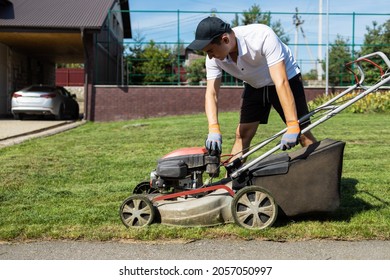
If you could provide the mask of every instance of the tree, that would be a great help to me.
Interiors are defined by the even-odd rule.
[[[364,43],[359,54],[359,56],[367,55],[368,54],[379,51],[383,52],[386,56],[390,57],[390,19],[380,26],[376,21],[372,21],[372,28],[368,26],[366,28],[367,32],[364,37]],[[370,64],[365,63],[362,64],[365,74],[365,84],[376,83],[380,77],[379,74],[379,70]],[[386,68],[382,59],[373,57],[371,60],[385,68]]]
[[[166,46],[157,45],[152,39],[146,48],[145,47],[141,55],[142,63],[140,68],[142,72],[145,76],[142,84],[161,84],[172,83],[174,78],[171,74],[172,69],[172,65],[175,60],[170,49]]]
[[[303,74],[303,80],[317,80],[317,71],[316,69],[312,69],[308,72]]]
[[[189,84],[192,85],[198,85],[201,80],[205,77],[205,58],[199,58],[192,61],[191,61],[190,65],[186,67],[186,70]]]
[[[231,23],[232,28],[233,27],[241,25],[240,24],[240,19],[238,13],[237,14],[236,12],[235,17]]]
[[[329,83],[333,86],[350,85],[352,79],[351,75],[346,71],[345,64],[351,61],[352,57],[350,48],[348,43],[348,39],[344,39],[339,33],[336,38],[334,43],[330,45],[329,56]],[[325,68],[325,64],[323,67]]]
[[[136,33],[133,39],[135,40],[134,44],[130,45],[129,50],[129,54],[125,56],[126,66],[127,64],[128,78],[128,84],[133,85],[139,85],[143,83],[143,81],[144,75],[143,75],[141,70],[141,66],[143,62],[141,56],[142,56],[143,48],[143,43],[145,39],[145,38],[140,32]]]
[[[284,43],[288,44],[289,40],[290,40],[288,36],[285,33],[281,23],[280,20],[273,22],[271,20],[271,14],[269,13],[262,13],[260,6],[256,4],[253,4],[249,10],[244,10],[243,13],[243,18],[241,21],[241,25],[246,25],[250,24],[257,23],[265,24],[271,27],[273,30],[279,37]],[[232,27],[234,27],[240,25],[240,19],[238,15],[236,13],[235,18],[232,22]]]
[[[269,13],[268,14],[264,14],[262,13],[259,5],[255,4],[251,6],[251,7],[248,11],[244,10],[243,15],[242,25],[246,25],[254,23],[260,23],[268,25],[270,24],[270,21],[271,17]]]
[[[290,40],[289,36],[286,34],[285,33],[280,20],[277,21],[271,24],[271,27],[273,30],[278,36],[281,40],[283,42],[286,44],[288,44]]]
[[[359,55],[363,55],[375,52],[380,51],[384,53],[388,56],[390,56],[390,19],[380,26],[376,21],[372,21],[372,28],[368,26],[366,28],[367,32],[364,36],[364,42]]]

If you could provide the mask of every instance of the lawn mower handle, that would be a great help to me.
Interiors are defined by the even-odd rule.
[[[365,59],[375,56],[380,56],[384,62],[385,62],[389,70],[390,68],[390,61],[388,57],[382,52],[378,51],[379,52],[376,52],[359,57],[355,62],[358,62]]]
[[[382,86],[390,81],[390,76],[383,79],[363,92],[359,93],[353,98],[347,102],[341,105],[331,105],[338,99],[358,88],[363,84],[365,76],[362,68],[361,63],[371,57],[380,56],[386,64],[390,71],[390,61],[383,52],[376,52],[361,57],[348,64],[356,64],[360,77],[359,81],[322,105],[307,114],[299,119],[299,123],[303,123],[310,120],[311,117],[320,111],[324,110],[328,111],[325,116],[314,122],[302,130],[301,133],[304,133],[308,131],[336,115],[346,108]],[[279,144],[247,164],[244,165],[230,174],[230,178],[235,178],[262,160],[279,150]],[[265,146],[286,132],[288,128],[285,128],[264,141],[260,143],[244,154],[239,159],[242,161],[261,148]],[[351,69],[350,71],[355,74]],[[385,75],[381,75],[382,78]]]

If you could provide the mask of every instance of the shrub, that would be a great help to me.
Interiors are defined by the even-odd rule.
[[[200,58],[192,61],[190,65],[186,67],[188,81],[190,85],[199,85],[199,82],[203,80],[206,76],[205,71],[205,58]]]
[[[353,113],[359,113],[382,112],[390,112],[390,91],[383,92],[374,92],[369,94],[344,110]],[[327,95],[323,95],[309,102],[308,103],[309,109],[312,110],[323,104],[327,101],[336,96],[336,94],[331,94]],[[357,92],[353,92],[347,94],[335,102],[343,103],[353,98],[357,95]]]

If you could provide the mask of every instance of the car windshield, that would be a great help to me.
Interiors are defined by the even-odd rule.
[[[51,92],[55,90],[55,88],[48,86],[33,86],[31,87],[25,91],[29,92]]]

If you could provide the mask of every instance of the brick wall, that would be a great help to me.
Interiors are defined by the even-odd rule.
[[[94,89],[94,96],[92,99],[91,104],[94,109],[94,113],[90,120],[97,121],[113,121],[134,119],[175,115],[202,113],[204,112],[204,101],[205,87],[191,86],[186,87],[182,86],[178,87],[171,86],[167,87],[156,87],[152,86],[132,87],[96,86]],[[239,110],[242,91],[242,87],[222,87],[219,97],[219,111],[237,111]],[[313,88],[305,90],[308,101],[325,92],[323,88]]]
[[[95,107],[94,118],[95,121],[111,121],[174,115],[191,114],[204,112],[204,99],[205,87],[151,87],[147,86],[139,87],[117,87],[95,86],[95,92],[94,109]],[[221,91],[220,97],[221,111],[227,111],[238,110],[240,99],[242,88],[226,88]]]

